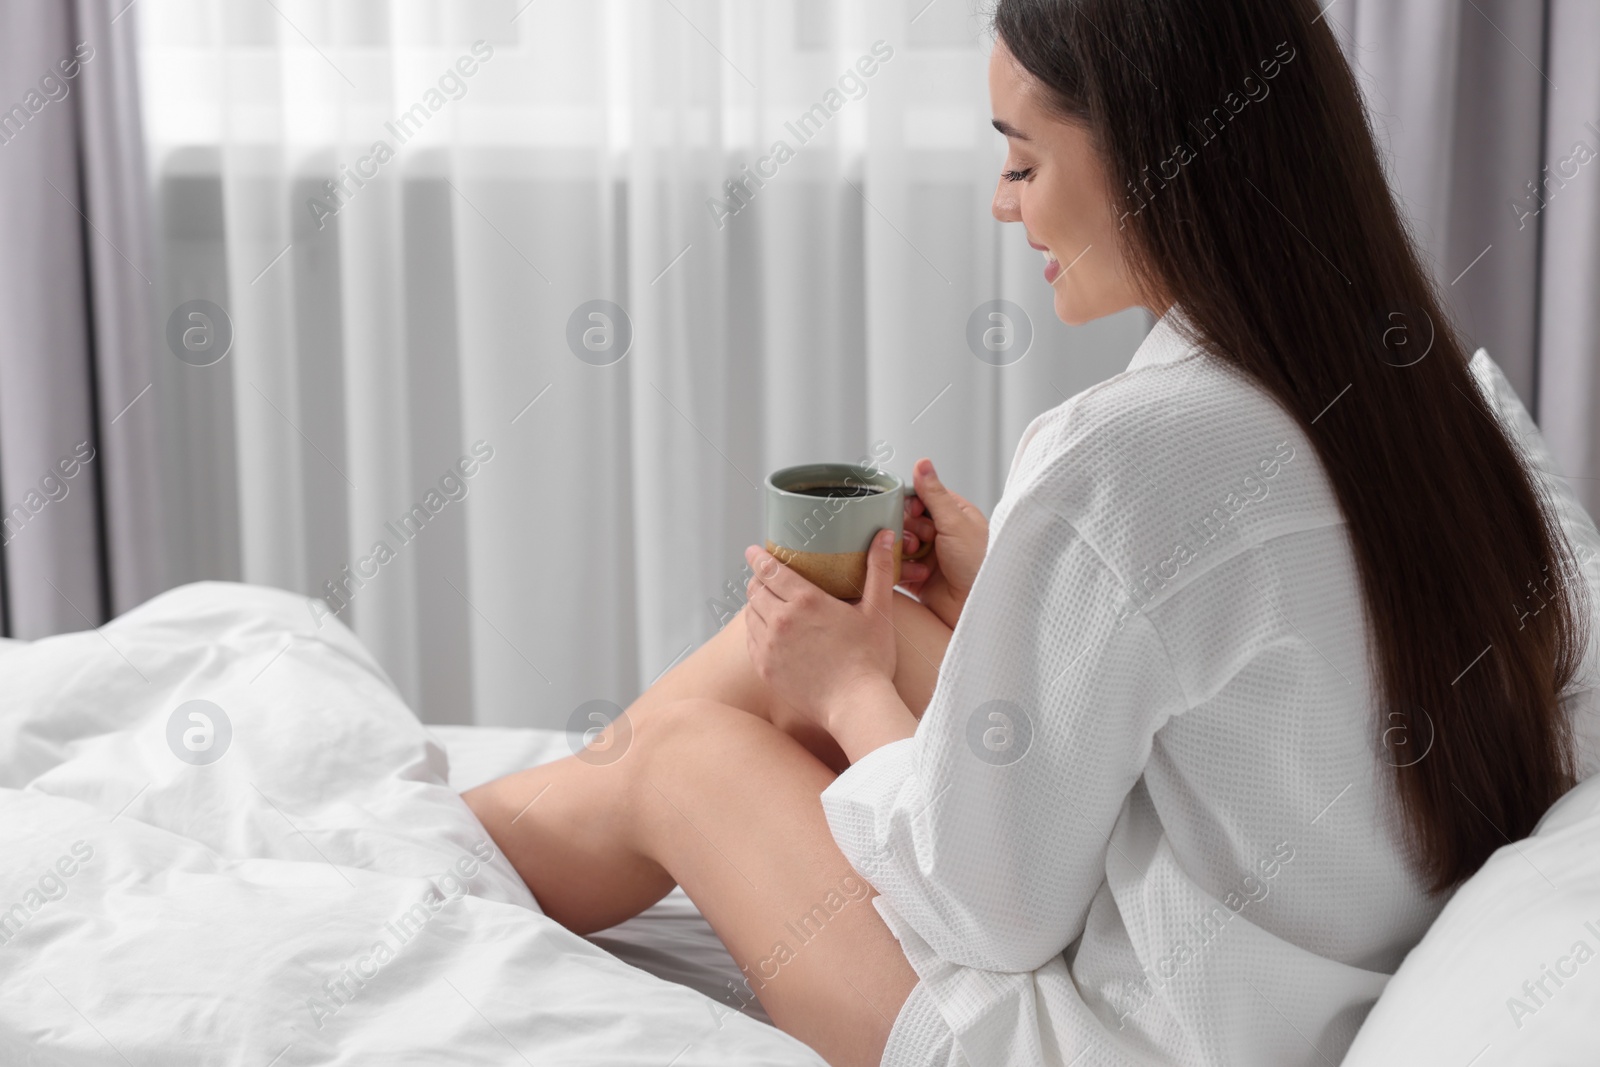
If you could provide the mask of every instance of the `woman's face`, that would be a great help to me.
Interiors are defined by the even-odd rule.
[[[1054,308],[1061,321],[1075,326],[1143,303],[1125,267],[1122,237],[1109,182],[1087,129],[1046,109],[1043,85],[1018,64],[1002,40],[997,38],[988,70],[994,124],[1007,138],[1008,152],[993,202],[993,215],[1002,222],[1022,222],[1030,245],[1048,254],[1043,276],[1054,290]],[[1164,307],[1151,307],[1159,315]]]

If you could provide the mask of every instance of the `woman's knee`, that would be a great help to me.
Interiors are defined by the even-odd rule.
[[[819,793],[836,775],[795,739],[770,723],[734,706],[703,698],[686,698],[663,703],[646,711],[632,727],[630,748],[621,761],[630,765],[624,786],[630,808],[647,824],[653,814],[674,825],[681,818],[698,819],[695,810],[705,804],[715,808],[740,807],[759,794],[804,780],[804,791]],[[646,851],[667,866],[666,857],[659,856],[647,842],[656,837],[645,827]]]
[[[771,748],[791,742],[785,733],[766,720],[730,704],[707,698],[690,697],[674,699],[642,710],[636,717],[631,711],[611,726],[622,725],[622,719],[633,719],[626,726],[627,736],[618,739],[629,746],[631,756],[635,749],[642,768],[647,774],[670,770],[686,770],[724,763],[753,748]]]
[[[656,745],[678,743],[715,729],[718,725],[738,716],[751,717],[741,709],[715,699],[696,697],[678,697],[636,712],[628,712],[635,741]]]

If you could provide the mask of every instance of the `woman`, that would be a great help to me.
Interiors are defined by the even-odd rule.
[[[598,744],[628,747],[619,759],[585,753],[489,783],[466,797],[550,915],[579,933],[614,925],[681,884],[729,947],[775,1022],[837,1064],[1308,1064],[1338,1061],[1389,976],[1458,885],[1596,764],[1559,699],[1592,664],[1585,590],[1546,485],[1495,418],[1409,242],[1385,182],[1355,83],[1317,6],[1303,0],[1000,0],[989,81],[995,123],[1010,145],[992,209],[1042,250],[1058,316],[1073,325],[1139,305],[1161,316],[1126,371],[1036,418],[1019,443],[991,527],[919,462],[908,538],[933,539],[933,563],[904,571],[921,602],[891,590],[889,548],[877,545],[861,601],[833,601],[752,545],[749,602],[737,619],[636,701]],[[1566,522],[1592,540],[1593,524],[1564,502]]]

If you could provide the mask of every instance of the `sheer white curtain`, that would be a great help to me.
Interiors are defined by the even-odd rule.
[[[1003,144],[989,128],[986,26],[970,0],[609,0],[575,5],[543,0],[140,0],[142,87],[156,216],[158,316],[187,355],[164,362],[157,382],[174,578],[225,576],[321,595],[361,636],[426,720],[560,726],[587,700],[627,701],[714,631],[743,595],[743,546],[760,538],[761,479],[780,464],[873,456],[904,477],[921,454],[934,457],[947,481],[988,510],[998,497],[1016,439],[1032,416],[1123,367],[1149,324],[1141,312],[1070,330],[1054,319],[1038,256],[988,214]],[[1010,331],[1000,352],[968,343],[971,322]],[[986,303],[1003,298],[1025,310],[991,321]]]

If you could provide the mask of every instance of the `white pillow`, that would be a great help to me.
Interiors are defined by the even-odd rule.
[[[1478,1067],[1519,1064],[1593,1064],[1600,1049],[1600,776],[1591,776],[1555,804],[1530,838],[1504,846],[1458,891],[1391,980],[1343,1060],[1344,1067],[1426,1063]]]

